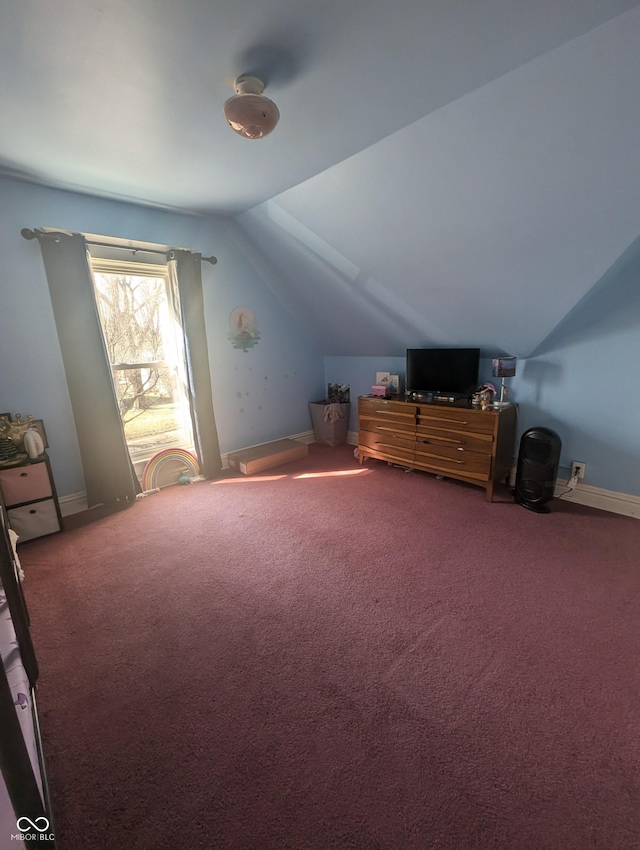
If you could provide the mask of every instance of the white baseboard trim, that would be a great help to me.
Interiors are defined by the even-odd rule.
[[[63,517],[88,510],[86,491],[64,496],[59,498],[60,509]],[[287,438],[308,444],[313,443],[315,439],[313,430],[310,430],[291,435]],[[229,469],[228,457],[229,453],[221,454],[222,468]],[[253,448],[266,443],[259,443],[245,448]],[[355,441],[357,445],[357,433]]]
[[[291,435],[280,439],[290,439],[307,444],[315,443],[314,430],[310,430]],[[358,445],[358,431],[348,431],[347,436],[346,443],[354,446]],[[228,457],[229,453],[222,453],[221,457],[223,469],[229,468]],[[258,447],[272,441],[265,442],[244,447],[244,449],[238,449],[233,451],[239,451]]]
[[[635,518],[640,518],[640,496],[616,492],[578,482],[573,492],[567,492],[568,484],[568,479],[557,478],[553,495],[564,500],[606,511]],[[509,482],[511,487],[515,487],[516,473],[516,468],[512,467]]]
[[[308,444],[315,442],[314,430],[308,430],[300,433],[288,436],[288,439],[291,439]]]
[[[307,444],[313,443],[315,441],[313,429],[295,434],[280,438],[278,439],[290,439]],[[222,469],[226,469],[229,468],[228,458],[229,454],[265,445],[272,441],[266,441],[256,444],[246,446],[241,449],[236,449],[231,452],[221,454]]]
[[[573,492],[567,492],[568,481],[563,479],[556,480],[555,495],[564,500],[634,518],[640,518],[640,496],[616,492],[578,482]]]
[[[88,509],[87,497],[86,492],[81,492],[60,497],[59,500],[60,510],[63,517],[84,511]]]
[[[555,497],[568,501],[621,515],[640,519],[640,496],[611,491],[578,482],[573,492],[567,492],[568,481],[564,479],[557,479],[555,487]],[[65,496],[59,499],[61,513],[63,517],[87,510],[88,506],[86,492],[81,492]],[[310,430],[291,435],[287,438],[308,444],[315,442],[314,430]],[[348,431],[346,443],[357,447],[358,443],[358,432]],[[228,453],[221,455],[223,469],[229,468],[228,459]],[[516,469],[512,468],[510,478],[510,487],[515,486]],[[245,448],[253,448],[256,446],[249,446]]]

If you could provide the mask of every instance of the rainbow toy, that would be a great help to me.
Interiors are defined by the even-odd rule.
[[[193,478],[199,476],[199,466],[197,458],[190,452],[186,450],[177,448],[168,448],[160,451],[148,460],[144,468],[141,482],[143,491],[148,491],[157,487],[156,483],[159,473],[163,466],[170,462],[180,462],[180,468],[176,476],[176,484],[179,476],[185,475],[184,468],[186,465],[187,470],[186,474]]]

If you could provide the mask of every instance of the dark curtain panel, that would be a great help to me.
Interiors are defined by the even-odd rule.
[[[85,477],[88,506],[132,502],[141,489],[129,455],[96,305],[85,240],[81,235],[38,233],[42,252],[65,369]]]
[[[213,409],[212,390],[204,315],[204,305],[201,270],[201,256],[187,251],[174,250],[175,264],[174,287],[176,276],[184,336],[189,398],[195,445],[200,465],[200,472],[206,478],[214,478],[220,475],[222,468],[217,431]]]

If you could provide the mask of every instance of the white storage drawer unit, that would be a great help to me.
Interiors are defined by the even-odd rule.
[[[52,496],[52,490],[50,478],[46,464],[42,462],[16,466],[0,470],[0,484],[5,505],[9,506]]]
[[[62,521],[56,492],[48,456],[43,455],[33,460],[26,459],[20,463],[0,468],[0,490],[11,528],[18,534],[20,543],[62,530]]]
[[[60,531],[61,527],[58,517],[54,500],[50,499],[14,508],[8,508],[7,513],[10,526],[17,534],[20,542]]]

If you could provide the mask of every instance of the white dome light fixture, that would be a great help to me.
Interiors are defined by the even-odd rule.
[[[243,75],[237,78],[234,85],[236,94],[228,99],[223,106],[223,113],[227,121],[233,130],[244,138],[253,139],[262,139],[274,130],[280,117],[278,106],[263,94],[266,85],[256,77]]]

